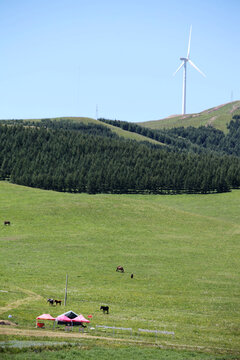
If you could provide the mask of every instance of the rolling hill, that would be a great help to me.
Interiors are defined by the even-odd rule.
[[[190,150],[195,146],[198,150],[200,146],[190,143],[191,147],[178,151],[179,147],[189,142],[184,139],[180,140],[175,135],[171,137],[165,136],[166,141],[174,141],[171,148],[151,146],[135,141],[125,140],[115,135],[105,126],[87,126],[66,121],[53,121],[46,119],[34,127],[33,122],[9,126],[0,124],[0,179],[23,185],[58,191],[100,193],[191,193],[225,192],[240,186],[240,161],[238,157],[211,151],[218,139],[215,135],[208,147],[198,154]],[[233,137],[226,140],[221,131],[223,137],[222,146],[228,146],[227,150],[232,151],[231,145],[234,140],[240,153],[239,141]],[[197,145],[202,138],[207,138],[200,128],[201,132],[194,141]],[[240,125],[237,120],[233,124],[239,129]],[[230,134],[235,134],[235,126]]]
[[[153,129],[166,129],[184,126],[182,127],[194,126],[192,127],[206,126],[210,125],[224,132],[227,132],[227,125],[235,114],[240,114],[240,101],[236,101],[217,106],[199,113],[182,115],[174,115],[164,119],[152,121],[149,121],[138,123],[139,125]]]
[[[180,115],[173,115],[160,120],[155,120],[136,123],[139,126],[154,130],[170,129],[178,127],[187,127],[191,126],[197,128],[201,126],[211,126],[224,132],[227,133],[227,125],[235,114],[240,115],[240,101],[235,101],[229,103],[220,105],[203,111],[199,113]],[[105,126],[118,136],[126,139],[139,141],[140,142],[149,142],[156,145],[166,145],[164,142],[158,141],[148,136],[113,125],[112,124],[88,117],[57,117],[48,119],[52,121],[69,121],[73,123],[90,124]],[[37,124],[45,119],[27,119],[25,120],[19,120],[24,123],[22,124],[32,122]],[[0,123],[5,122],[9,123],[12,121],[20,122],[18,120],[0,120]]]
[[[206,111],[204,114],[215,113],[224,117],[227,109],[234,118],[230,121],[227,134],[211,126],[187,127],[181,127],[169,129],[154,129],[146,128],[137,124],[114,120],[103,119],[77,118],[36,119],[28,120],[0,120],[0,179],[23,185],[60,191],[98,193],[201,193],[229,191],[233,188],[239,188],[240,180],[240,143],[239,139],[240,129],[240,117],[237,113],[238,102],[234,104],[223,106]]]
[[[142,135],[125,130],[103,122],[99,120],[91,118],[85,117],[58,117],[54,118],[49,118],[49,120],[54,122],[55,120],[56,122],[63,121],[69,121],[76,124],[93,125],[101,126],[105,126],[112,131],[116,135],[125,139],[138,141],[141,142],[149,142],[153,144],[158,144],[159,146],[159,142]],[[36,124],[40,123],[42,121],[46,119],[27,119],[23,120],[0,120],[0,124],[1,122],[5,122],[9,123],[12,122],[17,123],[21,121],[24,124],[22,125],[32,122]]]

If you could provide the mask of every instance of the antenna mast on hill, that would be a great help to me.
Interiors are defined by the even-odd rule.
[[[96,105],[96,121],[98,118],[98,105]]]
[[[182,114],[185,114],[186,112],[186,77],[187,63],[189,62],[191,66],[195,68],[202,76],[206,77],[206,75],[199,69],[197,67],[189,58],[190,52],[191,34],[192,30],[192,25],[190,28],[190,32],[189,39],[187,57],[183,57],[179,59],[183,61],[182,62],[181,64],[178,68],[173,75],[174,76],[183,66],[183,85],[182,104]]]

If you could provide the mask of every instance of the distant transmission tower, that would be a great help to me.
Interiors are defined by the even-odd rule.
[[[233,91],[231,91],[231,102],[233,102]]]
[[[98,118],[98,105],[96,105],[96,121]]]

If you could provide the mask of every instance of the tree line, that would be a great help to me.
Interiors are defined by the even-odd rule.
[[[9,180],[14,183],[28,186],[57,191],[97,193],[151,193],[158,194],[226,192],[233,188],[240,188],[240,160],[237,156],[217,155],[213,153],[206,153],[198,154],[191,152],[178,152],[170,151],[165,147],[156,147],[124,139],[114,136],[107,136],[101,129],[99,134],[91,134],[93,124],[87,133],[87,128],[83,131],[47,126],[26,126],[20,123],[9,125],[0,124],[0,178]]]

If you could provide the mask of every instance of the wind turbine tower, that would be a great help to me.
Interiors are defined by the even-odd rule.
[[[182,57],[179,59],[183,62],[181,64],[178,68],[173,75],[174,76],[183,66],[183,83],[182,106],[182,114],[185,114],[186,112],[186,83],[187,67],[187,63],[188,63],[196,69],[202,76],[206,77],[206,75],[191,61],[189,57],[190,53],[191,34],[192,30],[192,25],[190,28],[189,40],[188,44],[188,48],[187,57]]]

